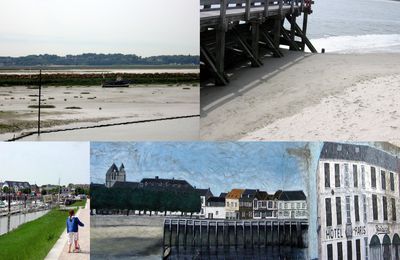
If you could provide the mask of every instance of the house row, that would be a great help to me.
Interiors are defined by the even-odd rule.
[[[307,200],[303,191],[278,191],[273,194],[269,194],[265,191],[261,191],[257,189],[233,189],[228,193],[222,193],[217,197],[212,196],[209,192],[207,197],[201,195],[202,203],[202,208],[200,217],[210,219],[230,219],[234,220],[239,219],[308,219]]]

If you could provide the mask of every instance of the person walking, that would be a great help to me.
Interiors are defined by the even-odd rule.
[[[85,227],[84,226],[84,224],[80,221],[78,217],[75,217],[75,211],[70,209],[69,213],[69,217],[68,217],[66,222],[67,228],[67,233],[68,245],[69,245],[68,249],[68,253],[71,253],[71,247],[73,243],[75,248],[74,252],[76,252],[76,253],[80,251],[79,240],[79,236],[78,234],[79,230],[79,226]]]

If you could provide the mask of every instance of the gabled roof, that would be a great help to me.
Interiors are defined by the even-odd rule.
[[[193,186],[189,184],[186,180],[172,179],[162,179],[156,176],[155,178],[145,178],[140,181],[140,182],[143,186],[144,187],[165,188],[176,188],[193,189]]]
[[[219,197],[221,197],[225,198],[226,197],[228,193],[223,192],[221,193],[220,193]]]
[[[136,188],[140,187],[140,183],[138,182],[123,182],[117,181],[117,183],[116,181],[112,187],[115,188]]]
[[[304,200],[306,200],[306,197],[303,191],[299,190],[297,191],[282,191],[278,199],[280,200],[287,201]]]
[[[116,165],[115,164],[114,162],[108,170],[106,174],[107,175],[109,175],[113,172],[119,172],[119,171]]]
[[[241,198],[242,195],[245,190],[243,189],[232,189],[226,196],[225,198],[228,199],[237,199]]]
[[[206,189],[196,189],[196,192],[201,196],[213,196],[212,192],[211,192],[210,188]]]
[[[209,206],[217,206],[224,207],[225,205],[225,198],[221,197],[211,197],[207,199],[206,205]]]
[[[242,198],[251,198],[255,196],[259,190],[257,189],[245,189],[242,195]]]
[[[119,171],[125,170],[123,169],[125,168],[123,163],[122,163],[119,169]]]
[[[5,184],[9,186],[10,187],[14,187],[16,186],[20,188],[22,187],[23,188],[30,188],[30,184],[28,182],[14,181],[5,181],[3,185],[5,185]]]
[[[261,191],[257,192],[257,193],[255,197],[259,200],[267,200],[268,198],[269,197],[267,192],[265,191]]]

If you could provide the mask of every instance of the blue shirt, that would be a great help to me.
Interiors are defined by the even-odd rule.
[[[67,233],[74,232],[78,232],[78,225],[83,227],[85,225],[76,217],[71,217],[73,218],[68,217],[66,222],[67,226]]]

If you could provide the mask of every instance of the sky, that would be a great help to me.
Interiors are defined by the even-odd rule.
[[[145,57],[156,55],[189,54],[199,55],[199,7],[197,1],[177,0],[159,0],[153,1],[129,0],[0,0],[0,56],[21,56],[33,54],[55,54],[59,55],[89,53],[112,53],[135,54]]]
[[[308,167],[304,151],[308,149],[307,143],[254,142],[160,142],[150,143],[146,142],[128,143],[113,143],[91,142],[91,183],[105,183],[105,173],[114,162],[119,167],[123,162],[127,173],[127,181],[139,181],[145,177],[152,177],[184,179],[197,188],[210,188],[214,195],[229,191],[233,188],[244,188],[265,190],[272,194],[279,189],[292,190],[302,190],[306,193],[307,185]]]
[[[68,185],[69,183],[80,184],[88,184],[90,171],[89,169],[90,163],[89,142],[14,142],[10,143],[4,142],[0,142],[0,163],[1,167],[0,174],[0,181],[12,180],[13,181],[26,181],[32,184],[42,185],[47,184],[58,184],[60,178],[60,185]]]

